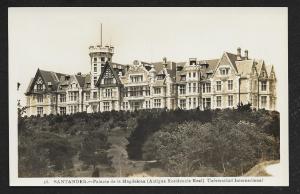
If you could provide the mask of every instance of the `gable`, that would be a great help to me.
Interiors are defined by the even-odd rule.
[[[120,81],[118,76],[109,63],[106,63],[106,64],[96,84],[96,86],[102,87],[103,86],[109,86],[116,85],[120,84]]]
[[[34,90],[45,90],[46,89],[46,85],[41,76],[38,76],[34,84]]]
[[[264,79],[268,78],[268,75],[267,70],[264,63],[263,63],[261,67],[261,69],[259,75],[260,78],[264,78]]]
[[[40,74],[40,70],[38,69],[35,75],[35,76],[31,82],[28,89],[26,94],[28,94],[32,92],[43,91],[44,91],[48,88],[47,87],[46,83],[41,73]]]
[[[226,53],[224,53],[218,63],[215,70],[214,69],[213,76],[217,76],[222,75],[223,69],[226,73],[227,72],[228,75],[232,74],[236,74],[237,72],[235,67],[232,63],[232,62],[229,57],[228,57]]]
[[[71,89],[80,88],[80,86],[78,82],[78,81],[75,76],[71,76],[71,77],[68,88]]]

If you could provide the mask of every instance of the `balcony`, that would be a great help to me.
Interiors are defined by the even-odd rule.
[[[44,89],[33,89],[32,92],[35,93],[44,93],[48,90]]]

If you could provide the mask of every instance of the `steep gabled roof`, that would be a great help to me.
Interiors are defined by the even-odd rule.
[[[263,60],[259,59],[261,60],[256,60],[256,67],[258,74],[259,75],[260,75],[262,67],[264,63],[264,60]]]
[[[122,84],[118,74],[115,72],[113,68],[109,62],[106,62],[106,63],[102,72],[97,81],[96,86],[99,86],[100,84],[100,80],[102,80],[105,73],[108,68],[110,69],[113,75],[116,80],[117,84]]]
[[[274,74],[273,67],[273,65],[265,65],[267,72],[268,78],[270,76],[272,71],[273,71]]]
[[[83,88],[85,84],[85,79],[86,75],[75,75],[75,77],[77,80],[80,87]]]
[[[237,62],[237,56],[238,55],[234,54],[228,52],[225,52],[225,56],[226,54],[229,59],[231,63],[237,72],[236,60]]]
[[[214,71],[217,67],[219,59],[212,59],[208,60],[205,60],[206,64],[208,64],[208,66],[206,70],[207,71]]]
[[[48,83],[51,83],[52,87],[51,86],[51,91],[56,91],[61,77],[64,76],[66,76],[66,74],[59,73],[50,71],[46,71],[44,70],[38,69],[35,76],[31,82],[30,82],[28,90],[27,94],[28,93],[33,89],[35,81],[36,81],[39,76],[41,77],[45,85],[47,90],[50,91],[50,89],[48,85]]]
[[[252,59],[248,60],[236,61],[236,66],[239,74],[244,75],[251,74],[253,65],[254,65],[254,61],[255,60]]]
[[[29,93],[31,89],[31,86],[34,80],[34,78],[32,78],[31,77],[30,82],[26,90],[25,94]]]

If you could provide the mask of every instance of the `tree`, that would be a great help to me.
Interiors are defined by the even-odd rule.
[[[105,163],[105,165],[108,161],[107,160],[107,155],[106,151],[108,148],[108,144],[106,135],[105,135],[100,132],[92,132],[86,136],[83,141],[80,151],[79,155],[79,159],[85,163],[87,165],[92,165],[95,170],[97,164]]]

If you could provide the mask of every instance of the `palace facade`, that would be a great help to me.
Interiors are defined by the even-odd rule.
[[[269,65],[265,64],[264,60],[258,60],[249,58],[247,49],[242,56],[240,47],[235,54],[227,52],[223,53],[220,58],[205,60],[199,60],[196,58],[191,58],[185,62],[178,62],[168,61],[165,57],[161,62],[151,63],[136,60],[131,64],[125,65],[112,62],[112,58],[114,53],[114,47],[110,46],[102,46],[98,45],[89,47],[90,65],[90,72],[86,74],[77,73],[71,75],[38,69],[35,75],[31,80],[25,95],[27,96],[27,115],[70,114],[84,111],[89,113],[102,111],[123,110],[129,111],[141,109],[194,109],[198,108],[202,110],[207,109],[215,109],[234,108],[241,104],[246,104],[251,103],[252,108],[259,109],[276,110],[276,78],[273,65]]]

